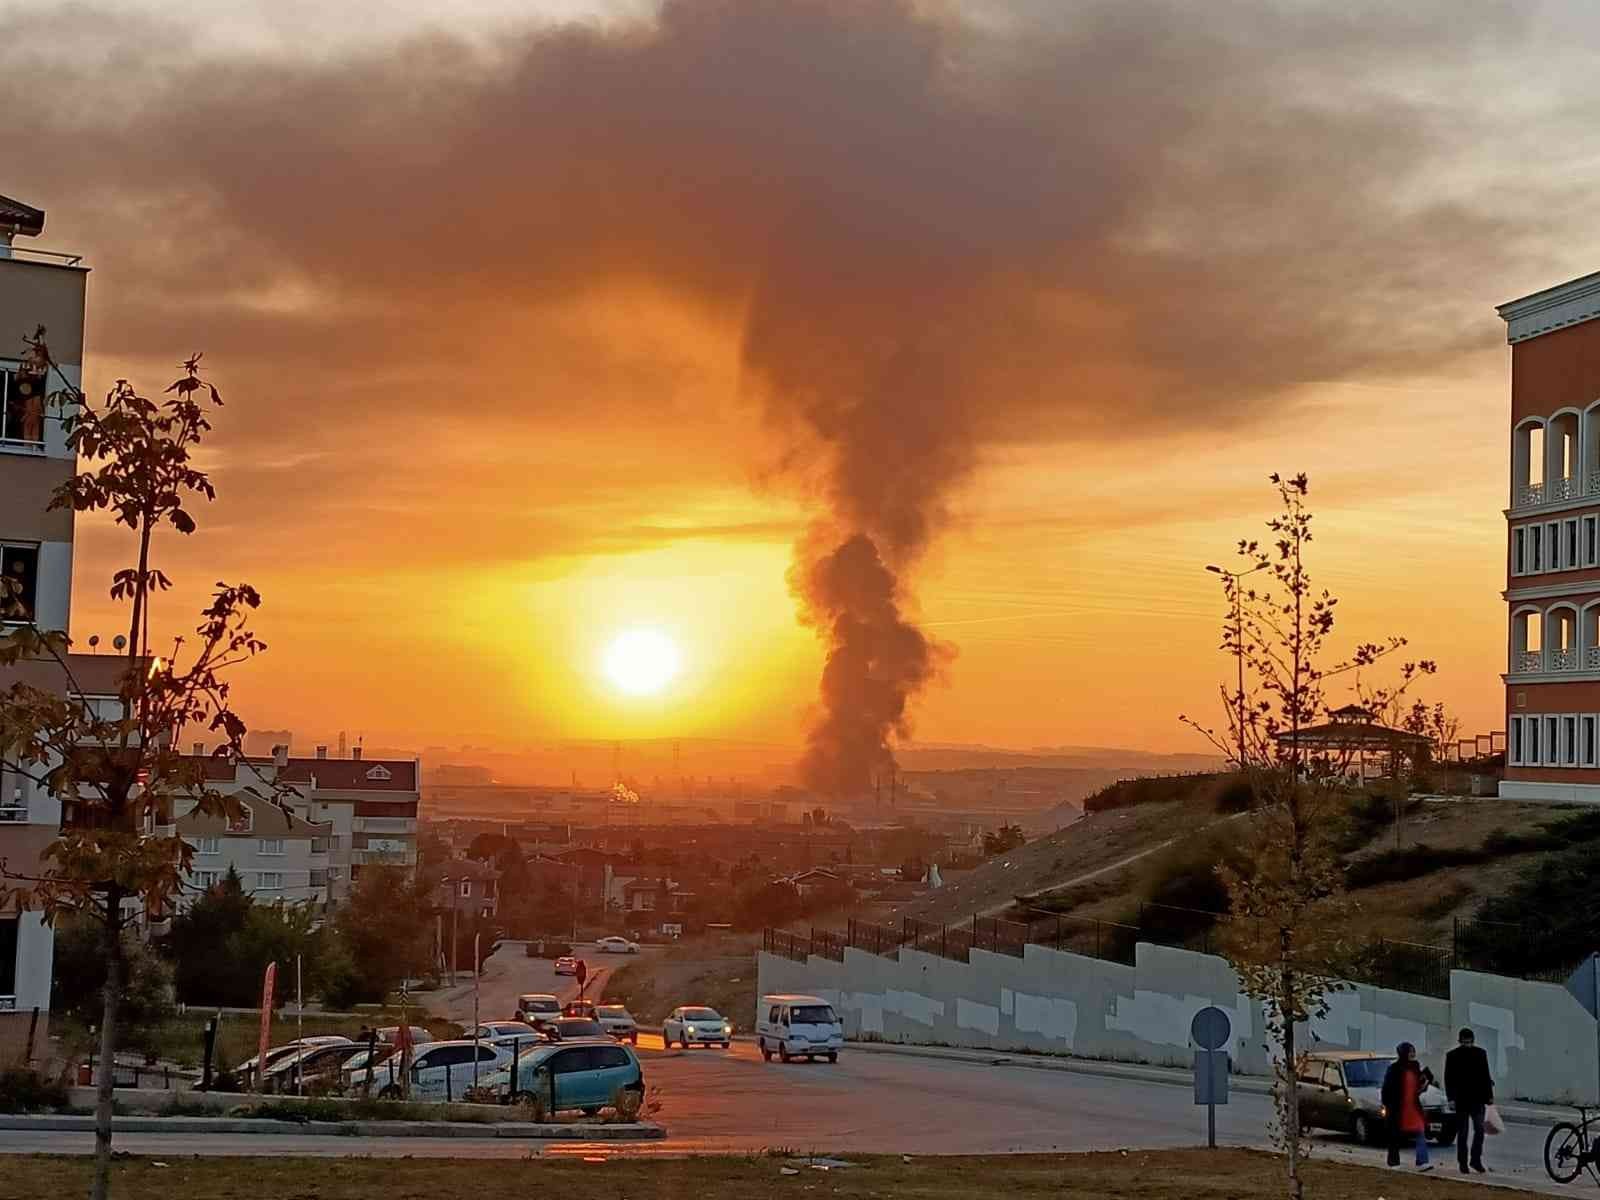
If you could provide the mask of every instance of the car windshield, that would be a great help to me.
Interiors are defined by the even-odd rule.
[[[710,1008],[687,1008],[683,1010],[683,1018],[691,1021],[722,1021],[720,1014]]]
[[[629,1018],[630,1015],[624,1006],[601,1006],[596,1011],[597,1015],[610,1018]]]
[[[1344,1065],[1347,1086],[1354,1088],[1381,1087],[1386,1070],[1395,1060],[1391,1058],[1347,1060]]]
[[[559,1002],[552,998],[530,997],[522,997],[521,1006],[524,1011],[555,1012],[560,1010]]]
[[[835,1022],[835,1017],[830,1005],[800,1005],[791,1008],[791,1022],[797,1024],[831,1024]]]
[[[562,1038],[567,1039],[594,1036],[602,1036],[604,1032],[603,1027],[596,1021],[584,1018],[569,1018],[553,1023]]]

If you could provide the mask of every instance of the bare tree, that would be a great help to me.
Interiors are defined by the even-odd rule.
[[[1221,686],[1226,734],[1184,716],[1179,718],[1240,762],[1252,787],[1253,808],[1245,834],[1244,868],[1220,865],[1217,869],[1229,895],[1230,914],[1222,930],[1222,944],[1247,993],[1261,1003],[1274,1050],[1275,1135],[1286,1156],[1290,1198],[1304,1196],[1300,1165],[1304,1150],[1295,1082],[1300,1055],[1296,1027],[1327,1013],[1327,994],[1337,987],[1335,969],[1347,950],[1342,937],[1352,905],[1345,893],[1337,839],[1349,801],[1340,755],[1306,733],[1324,717],[1329,681],[1348,676],[1363,694],[1362,672],[1404,648],[1403,638],[1359,645],[1347,658],[1327,662],[1338,601],[1327,591],[1314,588],[1305,555],[1313,538],[1307,477],[1288,478],[1272,475],[1283,508],[1269,523],[1267,544],[1245,539],[1235,547],[1242,569],[1219,573],[1229,608],[1222,647],[1239,662],[1237,690]],[[1366,696],[1388,706],[1415,680],[1433,670],[1431,662],[1404,663],[1398,684]]]
[[[63,798],[63,832],[43,851],[37,864],[0,863],[0,893],[51,922],[64,913],[78,913],[99,923],[106,962],[96,1114],[95,1200],[108,1195],[119,1006],[126,983],[123,932],[139,922],[169,913],[191,864],[192,848],[174,833],[156,833],[173,822],[175,804],[183,800],[204,814],[237,816],[238,804],[207,784],[201,765],[180,752],[182,730],[198,726],[219,737],[218,756],[242,756],[245,724],[233,710],[226,673],[265,648],[248,627],[249,615],[261,602],[253,587],[218,583],[192,639],[177,638],[168,655],[154,655],[149,642],[151,599],[172,587],[169,578],[152,564],[152,544],[159,529],[191,534],[197,525],[187,505],[214,498],[214,487],[190,457],[210,428],[208,414],[222,403],[216,389],[201,377],[197,355],[159,401],[141,396],[126,380],[118,380],[97,408],[68,383],[51,396],[83,468],[58,489],[50,506],[82,512],[105,511],[137,538],[135,565],[114,572],[110,595],[128,606],[127,641],[110,703],[104,685],[85,684],[65,632],[43,630],[19,607],[14,589],[0,600],[25,621],[0,640],[0,666],[15,678],[0,694],[0,765]],[[27,343],[30,362],[59,376],[40,331]]]

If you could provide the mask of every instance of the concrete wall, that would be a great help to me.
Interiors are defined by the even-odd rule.
[[[817,994],[836,1006],[849,1038],[1060,1053],[1081,1057],[1183,1067],[1193,1062],[1189,1025],[1199,1008],[1216,1004],[1232,1016],[1234,1069],[1245,1074],[1268,1074],[1273,1056],[1261,1007],[1241,992],[1233,969],[1220,957],[1140,943],[1134,967],[1029,945],[1021,959],[974,949],[967,964],[904,948],[896,960],[849,948],[842,963],[813,955],[806,964],[764,953],[759,958],[758,991]],[[1328,995],[1328,1012],[1302,1028],[1301,1046],[1391,1051],[1399,1041],[1410,1041],[1437,1074],[1460,1026],[1471,1025],[1488,1053],[1503,1098],[1594,1102],[1600,1094],[1600,1039],[1595,1022],[1563,987],[1454,971],[1449,1000],[1351,983]]]

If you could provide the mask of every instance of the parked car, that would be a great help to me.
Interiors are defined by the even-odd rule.
[[[608,1040],[546,1046],[523,1054],[515,1066],[515,1080],[510,1066],[481,1081],[482,1086],[495,1088],[511,1102],[532,1104],[542,1116],[565,1110],[580,1110],[592,1117],[630,1092],[634,1106],[643,1101],[644,1085],[641,1064],[632,1049]]]
[[[618,935],[599,938],[596,944],[599,952],[608,953],[637,954],[640,950],[639,944]]]
[[[597,1020],[591,1018],[563,1017],[544,1021],[542,1028],[543,1035],[550,1041],[567,1041],[590,1038],[603,1038],[607,1036],[605,1029]]]
[[[368,1051],[364,1047],[342,1063],[340,1070],[340,1083],[345,1095],[359,1095],[367,1082]],[[375,1095],[386,1082],[392,1082],[392,1072],[382,1065],[390,1058],[398,1055],[399,1047],[392,1042],[380,1041],[372,1052],[371,1090]],[[395,1057],[394,1069],[398,1069],[399,1059]]]
[[[733,1030],[731,1023],[713,1009],[701,1006],[679,1006],[663,1022],[663,1040],[669,1049],[676,1041],[686,1049],[692,1044],[719,1044],[724,1048],[730,1047]]]
[[[409,1026],[410,1033],[413,1046],[418,1046],[432,1042],[437,1039],[425,1028],[420,1026]],[[398,1043],[399,1026],[379,1027],[376,1031],[379,1042],[392,1043]]]
[[[308,1047],[324,1045],[356,1045],[351,1038],[335,1035],[323,1035],[298,1039],[269,1049],[264,1060],[264,1065],[269,1068],[286,1057]],[[236,1076],[242,1081],[253,1078],[258,1066],[258,1056],[243,1061],[235,1070]]]
[[[261,1092],[283,1094],[309,1090],[325,1079],[339,1076],[344,1063],[357,1054],[366,1055],[366,1047],[354,1041],[346,1043],[338,1043],[304,1046],[269,1063],[254,1087]]]
[[[637,1022],[624,1005],[596,1005],[593,1016],[610,1035],[620,1041],[627,1041],[637,1046],[638,1036]]]
[[[568,955],[559,957],[555,960],[553,970],[556,975],[563,975],[576,976],[578,961],[575,957]]]
[[[562,1004],[553,994],[524,994],[519,996],[514,1019],[530,1024],[537,1024],[540,1020],[560,1017],[562,1010]]]
[[[481,1087],[485,1077],[510,1064],[513,1047],[466,1040],[433,1042],[415,1054],[410,1071],[410,1099],[435,1102],[457,1099],[474,1084],[473,1055],[477,1060],[476,1079]],[[380,1088],[376,1077],[373,1088],[381,1099],[399,1099],[402,1093],[399,1055],[391,1055],[374,1073],[383,1080]]]
[[[1320,1128],[1347,1132],[1363,1143],[1375,1142],[1384,1136],[1386,1115],[1381,1096],[1383,1078],[1396,1056],[1367,1051],[1317,1051],[1305,1056],[1297,1081],[1301,1122],[1305,1128]],[[1419,1097],[1430,1139],[1442,1145],[1452,1141],[1456,1137],[1457,1119],[1442,1090],[1430,1085]]]
[[[843,1045],[843,1027],[831,1006],[820,998],[803,995],[777,994],[762,996],[757,1013],[757,1043],[763,1059],[770,1062],[775,1053],[785,1063],[798,1056],[811,1061],[820,1056],[826,1056],[829,1062],[835,1062]]]
[[[525,1045],[541,1039],[540,1033],[531,1025],[522,1021],[486,1022],[476,1027],[475,1034],[480,1041],[509,1045],[519,1041]]]

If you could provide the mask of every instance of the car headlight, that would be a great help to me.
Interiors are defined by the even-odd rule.
[[[726,1035],[731,1035],[732,1031],[731,1025],[725,1024],[723,1028],[723,1033]]]
[[[695,1029],[692,1025],[686,1027],[686,1032],[691,1035],[695,1034]]]
[[[1379,1119],[1386,1119],[1388,1114],[1386,1105],[1380,1105],[1378,1112]]]

